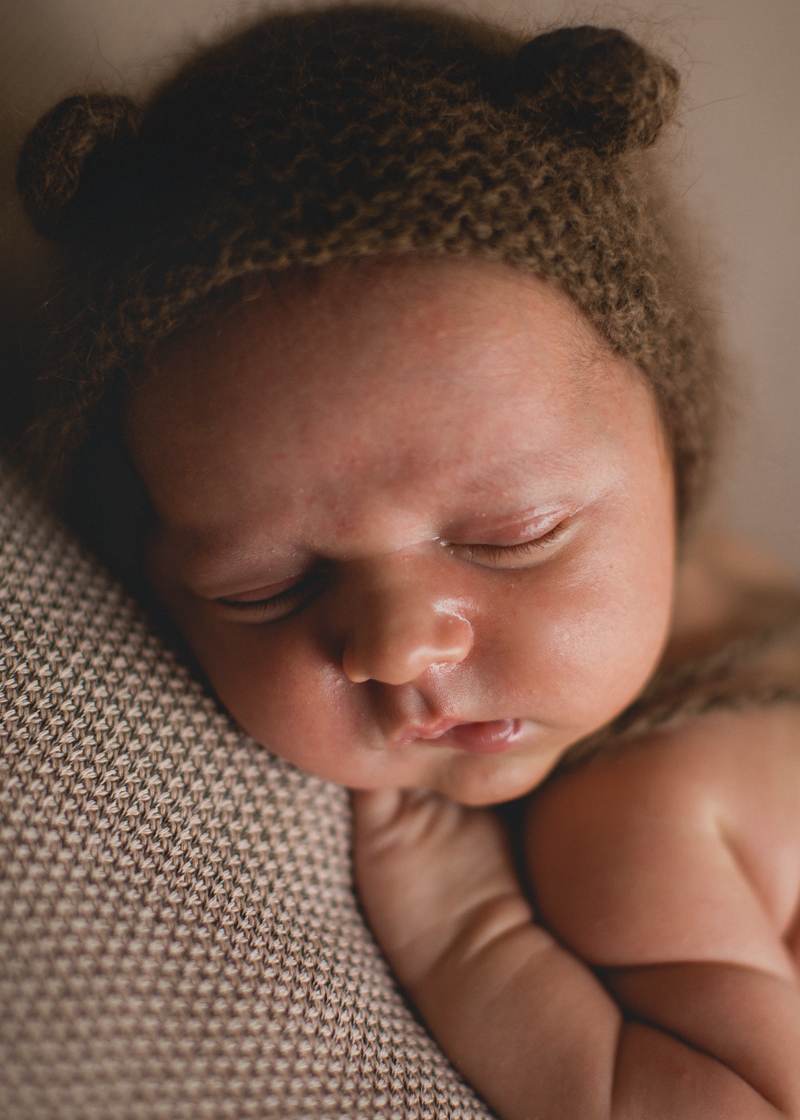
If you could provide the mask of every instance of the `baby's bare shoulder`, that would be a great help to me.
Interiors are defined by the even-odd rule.
[[[767,814],[774,828],[788,828],[800,836],[800,704],[774,702],[762,707],[720,708],[698,716],[688,716],[634,739],[619,741],[583,765],[556,778],[541,794],[541,804],[566,798],[587,800],[586,809],[604,815],[626,808],[625,819],[633,823],[642,813],[635,806],[661,806],[661,811],[693,816],[713,803],[715,815],[731,831],[747,831],[751,821]],[[602,802],[595,794],[603,789]]]
[[[800,893],[800,707],[789,704],[743,711],[722,711],[676,725],[594,759],[546,786],[531,804],[528,838],[529,865],[537,900],[545,921],[587,961],[610,966],[684,960],[722,960],[784,973],[790,968],[783,941],[788,940]]]

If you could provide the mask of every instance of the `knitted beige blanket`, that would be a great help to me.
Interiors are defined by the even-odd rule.
[[[352,892],[346,796],[341,789],[294,770],[236,731],[151,633],[138,613],[92,559],[4,472],[0,472],[0,1115],[6,1120],[237,1120],[241,1118],[369,1118],[477,1120],[490,1117],[405,1006],[357,909]]]

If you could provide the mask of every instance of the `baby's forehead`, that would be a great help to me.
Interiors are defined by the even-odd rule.
[[[600,451],[627,437],[633,415],[653,426],[648,389],[602,347],[566,296],[554,288],[504,267],[445,260],[330,269],[307,286],[305,277],[282,290],[271,287],[207,324],[168,343],[154,359],[152,372],[131,396],[126,424],[127,445],[155,503],[169,521],[186,523],[238,521],[293,525],[323,507],[332,518],[359,517],[379,524],[381,508],[436,509],[456,520],[513,493],[512,505],[547,506],[562,498],[574,475],[588,472]],[[633,388],[648,398],[638,413],[628,398]]]
[[[456,424],[474,412],[496,411],[510,391],[522,407],[537,400],[542,424],[546,422],[547,402],[566,397],[576,409],[602,410],[603,398],[615,390],[615,378],[629,375],[629,365],[620,361],[559,288],[502,264],[443,258],[402,258],[368,262],[344,262],[265,280],[245,298],[169,338],[154,354],[147,370],[128,396],[127,434],[144,439],[144,428],[162,440],[204,438],[210,429],[245,441],[262,412],[281,419],[286,432],[318,422],[317,440],[326,438],[328,416],[344,411],[354,443],[366,429],[395,424],[391,439],[398,444],[432,410]]]

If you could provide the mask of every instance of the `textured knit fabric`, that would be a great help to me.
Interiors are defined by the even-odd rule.
[[[235,731],[149,631],[139,614],[99,568],[10,478],[0,475],[0,1115],[6,1120],[158,1120],[247,1117],[472,1120],[489,1117],[408,1012],[358,914],[351,889],[346,798],[341,790],[284,764]],[[717,709],[800,701],[800,602],[787,595],[754,612],[772,621],[706,657],[655,677],[645,694],[603,733],[575,747],[565,766],[674,721]]]
[[[297,771],[235,731],[150,633],[135,609],[95,563],[4,473],[0,477],[0,1115],[5,1120],[221,1120],[225,1118],[369,1118],[478,1120],[489,1116],[405,1007],[357,910],[351,886],[347,800],[343,790]]]
[[[103,401],[110,389],[136,374],[151,348],[171,332],[207,314],[212,299],[262,272],[381,254],[446,254],[501,261],[561,285],[617,352],[638,364],[655,391],[675,463],[679,515],[686,515],[703,488],[714,439],[719,364],[709,311],[676,228],[663,169],[648,151],[677,105],[678,78],[673,68],[618,31],[591,27],[560,29],[527,42],[469,19],[427,11],[358,6],[272,17],[193,60],[143,109],[122,97],[84,96],[67,99],[39,121],[23,148],[17,181],[35,228],[69,247],[51,332],[52,345],[30,445],[39,475],[69,492],[76,457],[103,416]]]

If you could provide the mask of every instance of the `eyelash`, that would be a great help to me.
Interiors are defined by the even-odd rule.
[[[285,606],[297,599],[300,589],[300,585],[274,596],[260,600],[244,601],[237,601],[220,599],[216,601],[225,607],[240,611],[257,610],[264,612],[268,609]]]
[[[566,522],[561,522],[540,537],[514,545],[496,545],[480,544],[460,546],[447,542],[441,542],[450,549],[463,547],[477,563],[488,560],[490,564],[507,559],[521,559],[555,542],[565,532]],[[290,609],[280,616],[281,620],[292,613],[304,598],[311,597],[312,589],[320,582],[318,577],[310,576],[279,594],[260,600],[244,601],[217,599],[220,605],[241,612],[254,612],[261,616],[285,607]]]
[[[522,559],[537,550],[546,548],[560,538],[566,529],[566,522],[561,522],[546,533],[539,537],[514,545],[491,545],[485,544],[465,546],[469,553],[470,557],[478,562],[482,559],[495,563],[507,559]]]
[[[272,611],[285,607],[291,608],[279,617],[284,618],[295,609],[298,604],[306,597],[310,597],[313,589],[320,580],[312,575],[302,580],[297,584],[273,596],[259,600],[244,601],[217,599],[217,604],[242,612],[256,612],[260,615],[265,615]]]

